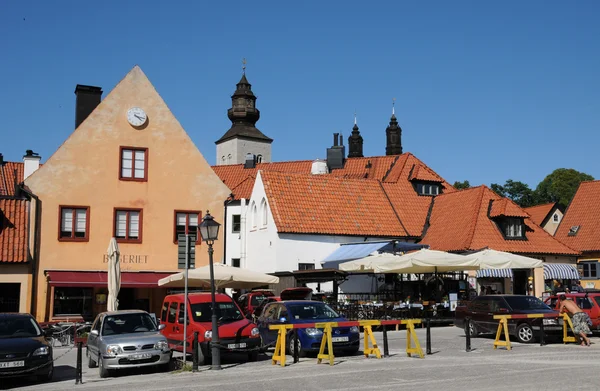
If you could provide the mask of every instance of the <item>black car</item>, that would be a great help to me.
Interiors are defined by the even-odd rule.
[[[15,377],[26,377],[35,376],[40,380],[48,381],[52,379],[54,369],[53,364],[53,353],[51,344],[47,341],[46,336],[37,322],[30,314],[0,313],[0,378]]]
[[[457,307],[455,313],[455,326],[465,329],[465,333],[469,332],[472,337],[476,337],[478,334],[493,333],[497,331],[499,320],[492,318],[496,315],[531,314],[556,314],[557,318],[544,318],[508,319],[508,328],[509,334],[515,336],[521,343],[531,343],[538,337],[541,322],[544,322],[545,335],[552,336],[562,335],[562,318],[558,318],[559,314],[536,297],[525,295],[486,295],[476,297],[466,305]],[[471,320],[467,331],[464,319],[468,316]]]

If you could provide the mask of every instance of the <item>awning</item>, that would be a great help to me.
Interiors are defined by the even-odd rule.
[[[49,285],[63,287],[107,287],[107,281],[108,273],[101,271],[46,271],[49,281]],[[130,288],[157,288],[160,279],[171,275],[173,273],[145,272],[121,272],[121,287]]]
[[[576,266],[571,264],[557,264],[545,263],[543,266],[544,276],[544,280],[555,279],[575,279],[577,280],[581,278],[578,271]]]
[[[513,274],[512,269],[479,269],[481,270],[477,270],[476,277],[479,278],[513,278]]]
[[[340,263],[356,259],[363,258],[377,251],[393,252],[394,251],[401,252],[421,249],[429,246],[426,245],[395,241],[384,241],[380,242],[375,242],[355,243],[343,244],[326,257],[321,263],[324,268],[328,268],[337,269]]]

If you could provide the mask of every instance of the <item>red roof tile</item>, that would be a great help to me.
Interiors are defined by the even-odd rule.
[[[388,237],[403,237],[408,236],[387,197],[380,182],[376,180],[342,178],[329,175],[321,175],[282,173],[273,171],[261,171],[260,173],[277,230],[281,233],[302,233]]]
[[[0,199],[0,262],[27,262],[27,244],[28,240],[27,227],[27,201],[15,199]]]
[[[570,203],[560,224],[555,234],[556,237],[568,245],[582,252],[596,251],[600,251],[600,180],[581,183],[574,197]],[[569,235],[570,228],[578,225],[579,227],[575,235]]]
[[[554,209],[556,203],[548,203],[546,204],[538,205],[522,209],[529,214],[531,218],[536,224],[541,225],[548,216]]]
[[[527,218],[531,216],[527,213],[516,204],[512,201],[507,198],[500,198],[492,201],[490,213],[490,217],[492,218],[501,216]]]
[[[444,180],[431,170],[423,165],[415,165],[409,178],[411,180],[419,180],[433,182],[444,182]]]
[[[578,255],[576,251],[554,238],[529,218],[523,219],[528,228],[526,234],[527,240],[506,240],[495,222],[488,215],[489,204],[502,199],[485,185],[473,188],[440,195],[435,198],[430,220],[430,225],[421,243],[429,244],[432,249],[447,251],[458,251],[477,250],[486,247],[501,251],[526,254]]]
[[[17,183],[23,182],[24,178],[24,164],[21,162],[7,162],[2,166],[0,166],[0,196],[13,196],[15,188],[15,177]]]

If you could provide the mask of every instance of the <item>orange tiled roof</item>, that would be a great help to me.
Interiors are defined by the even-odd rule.
[[[507,198],[500,198],[492,201],[490,212],[490,216],[492,218],[501,216],[526,218],[531,217],[527,213],[512,201]]]
[[[547,217],[553,210],[556,204],[557,203],[548,203],[546,204],[538,205],[522,209],[529,214],[531,218],[536,224],[541,225]]]
[[[20,162],[6,162],[4,166],[0,166],[0,196],[13,196],[15,188],[14,189],[15,178],[16,176],[16,182],[19,183],[23,182],[24,178],[24,163]]]
[[[409,178],[411,180],[418,180],[434,182],[444,182],[444,180],[431,170],[427,168],[423,165],[415,165],[413,170]]]
[[[28,262],[27,253],[27,218],[27,201],[18,199],[0,199],[0,262]]]
[[[325,174],[321,175],[286,173],[271,171],[261,171],[261,176],[277,230],[281,233],[302,233],[388,237],[406,237],[408,234],[397,217],[379,181],[375,180],[343,178]]]
[[[600,180],[581,183],[574,197],[570,203],[560,224],[554,236],[571,247],[583,252],[596,251],[600,251]],[[576,235],[569,236],[570,227],[579,226]]]
[[[579,253],[553,237],[535,223],[528,217],[524,219],[528,228],[526,234],[527,240],[506,240],[497,225],[488,214],[490,202],[498,201],[502,198],[484,185],[478,187],[440,195],[435,198],[430,219],[430,224],[422,242],[430,245],[432,249],[447,251],[457,251],[477,250],[487,247],[502,251],[525,254],[577,255]]]

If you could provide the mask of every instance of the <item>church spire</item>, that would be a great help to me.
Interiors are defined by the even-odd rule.
[[[392,113],[388,127],[386,129],[386,155],[398,155],[403,153],[402,151],[401,136],[402,130],[398,124],[395,114],[395,98],[393,98]]]
[[[349,150],[348,158],[363,157],[363,139],[360,133],[357,125],[356,112],[355,110],[354,117],[354,124],[353,129],[351,134],[348,138],[348,142]]]

